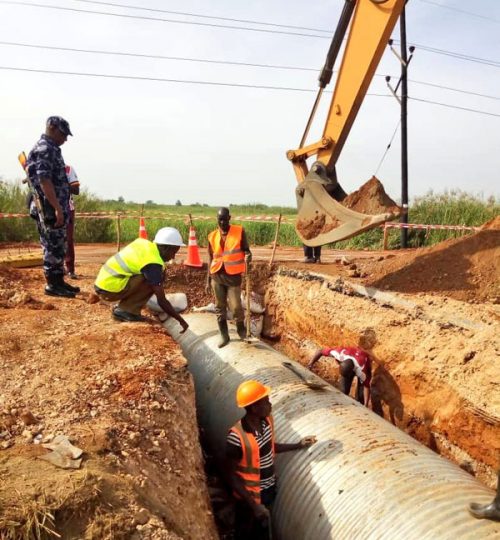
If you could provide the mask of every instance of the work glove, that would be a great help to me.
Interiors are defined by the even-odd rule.
[[[245,256],[245,263],[248,265],[252,260],[252,254],[250,253],[246,253]]]
[[[206,281],[205,290],[206,293],[209,294],[210,294],[211,290],[211,279],[209,276]]]

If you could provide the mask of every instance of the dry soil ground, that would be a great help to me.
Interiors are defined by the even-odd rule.
[[[92,298],[92,283],[101,263],[116,250],[112,245],[87,245],[76,248],[82,294],[74,301],[44,297],[41,268],[17,269],[0,268],[0,502],[0,538],[14,538],[27,529],[54,530],[65,538],[180,538],[207,539],[216,537],[205,481],[195,417],[193,387],[178,348],[153,320],[149,323],[114,323],[108,306]],[[375,403],[380,413],[430,446],[460,462],[459,452],[475,463],[471,470],[487,482],[499,461],[500,382],[498,348],[500,231],[497,224],[474,236],[449,241],[429,249],[403,252],[342,252],[325,250],[320,265],[302,264],[301,250],[279,248],[272,271],[267,264],[272,250],[256,247],[253,286],[267,295],[269,313],[267,330],[280,338],[280,347],[305,362],[313,347],[356,340],[368,328],[376,328],[377,340],[372,352],[376,363],[374,387]],[[207,304],[212,299],[204,291],[204,271],[177,265],[168,266],[167,291],[186,291],[191,306]],[[48,451],[39,444],[63,433],[85,452],[80,470],[63,470],[37,458]],[[349,284],[362,284],[396,292],[413,307],[403,309],[362,299]],[[318,372],[334,383],[337,377],[334,369],[320,363]],[[0,255],[28,250],[26,246],[3,246]]]

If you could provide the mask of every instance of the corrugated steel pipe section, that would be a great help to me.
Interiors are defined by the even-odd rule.
[[[185,316],[191,327],[184,335],[180,335],[178,322],[167,321],[166,326],[170,334],[180,343],[195,381],[199,421],[215,451],[220,456],[224,453],[226,432],[243,413],[235,404],[235,389],[245,379],[256,379],[270,386],[277,440],[281,442],[295,442],[308,435],[317,435],[318,443],[308,449],[279,455],[276,464],[279,489],[273,512],[274,538],[281,540],[372,539],[427,539],[474,540],[500,537],[500,523],[475,519],[468,514],[467,506],[470,501],[489,503],[495,494],[460,468],[431,451],[386,421],[330,386],[320,391],[308,389],[296,375],[281,365],[287,358],[262,342],[247,344],[237,340],[235,333],[231,333],[233,341],[223,349],[216,348],[219,338],[214,315],[198,314]],[[299,363],[293,363],[297,368],[304,369]]]

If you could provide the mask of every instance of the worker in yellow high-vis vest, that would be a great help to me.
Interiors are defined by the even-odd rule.
[[[156,295],[158,303],[165,313],[179,322],[185,332],[189,325],[175,310],[166,298],[162,284],[164,263],[174,258],[180,247],[185,245],[178,230],[171,227],[164,227],[157,232],[153,242],[142,238],[137,239],[113,256],[102,266],[95,282],[95,291],[99,296],[108,301],[118,301],[118,305],[113,308],[113,317],[119,321],[132,322],[142,321],[141,310],[152,295]]]
[[[208,235],[208,248],[209,262],[207,278],[207,291],[211,284],[216,300],[216,310],[218,325],[222,337],[219,347],[223,347],[228,344],[230,340],[227,319],[227,311],[228,303],[236,322],[238,335],[243,340],[246,336],[246,330],[244,320],[244,313],[241,301],[241,290],[242,276],[251,260],[252,256],[243,226],[230,225],[231,216],[228,208],[223,207],[218,210],[217,217],[218,228]]]

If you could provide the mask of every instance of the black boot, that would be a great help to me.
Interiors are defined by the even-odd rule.
[[[75,286],[73,286],[68,283],[64,281],[64,276],[62,275],[57,277],[58,281],[58,285],[75,294],[80,292],[80,288]]]
[[[44,291],[46,295],[59,297],[74,298],[76,294],[67,289],[60,284],[60,280],[58,276],[46,276],[47,284]]]
[[[221,340],[218,345],[219,349],[227,345],[230,341],[228,326],[227,320],[221,320],[217,322],[219,323],[218,324],[221,336]]]
[[[237,332],[241,340],[242,340],[246,339],[246,335],[247,336],[245,323],[242,321],[237,321],[236,325],[237,327]]]
[[[469,512],[475,517],[479,519],[489,519],[495,521],[500,521],[500,470],[498,473],[497,487],[497,491],[495,499],[489,504],[469,503]]]

